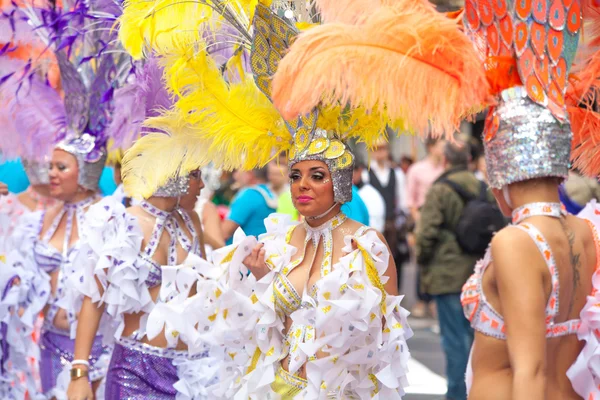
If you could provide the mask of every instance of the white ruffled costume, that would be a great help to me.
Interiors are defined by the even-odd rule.
[[[581,324],[577,334],[579,340],[585,342],[585,345],[575,362],[569,369],[567,373],[575,391],[586,400],[596,400],[600,399],[600,262],[597,266],[592,278],[592,283],[593,289],[592,294],[587,296],[587,301],[580,313]],[[588,220],[593,224],[595,232],[597,260],[600,259],[600,244],[597,240],[600,227],[600,206],[596,200],[592,200],[578,215],[578,217]]]
[[[25,214],[20,224],[11,225],[12,232],[10,238],[2,244],[7,253],[0,260],[0,358],[1,362],[0,387],[0,399],[23,399],[27,396],[32,399],[45,398],[40,392],[37,364],[39,357],[39,348],[32,337],[40,313],[46,304],[51,292],[49,276],[43,271],[38,270],[32,260],[31,240],[28,240],[29,230],[25,229],[28,220],[37,217],[31,214]],[[9,226],[10,215],[1,215],[0,224],[5,227]]]
[[[152,273],[152,266],[141,255],[143,235],[136,218],[127,212],[122,204],[110,196],[90,207],[80,234],[83,249],[76,263],[80,265],[79,273],[70,277],[64,304],[79,309],[85,295],[99,306],[104,305],[105,309],[98,331],[103,337],[106,346],[122,339],[132,339],[136,341],[146,336],[151,339],[161,334],[165,323],[165,313],[171,312],[165,306],[165,302],[171,301],[170,307],[177,310],[176,314],[192,316],[195,310],[185,308],[190,291],[200,276],[196,271],[210,271],[212,265],[191,252],[183,265],[160,266],[160,293],[156,303],[152,300],[147,281]],[[222,355],[218,358],[200,357],[193,358],[172,357],[180,380],[174,384],[178,400],[208,399],[206,386],[214,384]],[[124,314],[144,313],[134,338],[123,338]],[[165,335],[168,342],[168,348],[164,350],[165,354],[176,354],[171,349],[177,345],[179,336],[172,324],[167,323]],[[205,353],[205,345],[196,340],[198,347],[193,349],[194,353]],[[71,334],[74,338],[77,329],[76,321],[72,321]],[[210,354],[218,356],[218,349],[214,349]],[[100,291],[97,281],[102,285]]]
[[[264,221],[268,232],[257,239],[264,244],[266,260],[272,271],[257,282],[242,262],[258,242],[256,238],[247,236],[239,229],[234,236],[233,244],[212,253],[216,272],[223,271],[219,282],[205,281],[197,286],[198,294],[187,301],[198,302],[189,309],[204,308],[193,318],[181,318],[185,314],[171,317],[188,326],[180,326],[180,332],[186,341],[208,341],[225,346],[226,362],[221,369],[219,386],[212,389],[213,398],[242,399],[274,399],[279,397],[272,388],[282,360],[290,354],[290,371],[292,375],[306,364],[307,383],[296,399],[348,398],[375,399],[400,399],[404,392],[409,354],[406,340],[413,335],[406,321],[408,312],[399,306],[403,296],[392,296],[385,293],[383,286],[388,278],[383,275],[388,268],[389,250],[373,231],[363,227],[353,235],[345,238],[344,256],[308,291],[304,291],[301,307],[291,314],[293,324],[288,333],[284,334],[285,315],[276,308],[275,278],[279,274],[287,274],[297,249],[288,244],[293,227],[289,216],[274,214]],[[317,351],[328,356],[317,358]],[[353,249],[352,238],[357,248]]]

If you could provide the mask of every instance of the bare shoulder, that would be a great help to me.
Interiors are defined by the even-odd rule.
[[[529,234],[522,229],[518,228],[515,226],[509,226],[504,228],[495,234],[491,242],[492,251],[500,251],[502,252],[506,250],[518,251],[522,250],[535,249],[536,247]],[[527,229],[527,226],[521,227]]]
[[[546,270],[545,264],[538,248],[529,234],[525,231],[514,226],[510,226],[503,229],[496,234],[492,240],[491,247],[492,257],[495,269],[509,269],[522,273],[530,268],[523,268],[523,265],[539,265],[542,270]],[[525,225],[523,228],[527,229]]]
[[[356,233],[359,229],[364,228],[366,228],[366,232],[371,231],[376,233],[379,240],[387,246],[389,247],[385,238],[382,233],[373,228],[372,228],[354,220],[350,219],[348,219],[345,223],[348,232],[352,234]]]
[[[364,225],[356,221],[349,218],[346,220],[343,225],[347,231],[355,232],[359,229],[364,226]]]
[[[142,217],[147,215],[149,214],[145,211],[144,211],[142,207],[138,205],[133,205],[135,206],[131,206],[126,209],[126,212],[134,216],[138,217]]]

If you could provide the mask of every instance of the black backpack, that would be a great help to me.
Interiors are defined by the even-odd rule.
[[[441,182],[447,184],[460,196],[464,203],[464,207],[462,213],[454,230],[458,242],[460,246],[466,253],[474,255],[482,256],[485,252],[494,234],[508,224],[506,220],[496,203],[488,202],[487,191],[487,185],[481,181],[481,188],[479,196],[475,196],[456,183],[444,178]]]

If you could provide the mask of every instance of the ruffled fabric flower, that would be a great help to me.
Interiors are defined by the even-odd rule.
[[[216,385],[219,385],[218,375],[222,361],[223,353],[222,349],[216,348],[210,352],[215,356],[209,356],[196,359],[180,358],[175,359],[172,363],[176,366],[179,379],[173,386],[177,391],[176,400],[213,400],[212,391]]]
[[[600,399],[600,264],[596,266],[592,279],[593,291],[591,295],[587,296],[587,300],[580,314],[581,324],[577,334],[579,340],[586,343],[574,364],[566,371],[575,391],[586,400]],[[600,225],[600,207],[596,200],[592,200],[580,213],[578,216],[588,220],[593,224],[595,237],[597,258],[600,258],[600,244],[598,241],[598,228]]]
[[[0,261],[0,362],[2,366],[0,380],[0,397],[10,399],[14,398],[23,399],[26,391],[32,397],[38,392],[35,378],[31,372],[27,359],[32,355],[40,352],[33,341],[32,334],[37,317],[44,307],[50,294],[50,280],[48,275],[42,271],[29,269],[33,266],[29,263],[23,263],[20,252],[15,249],[8,254],[6,263]]]
[[[191,253],[182,265],[162,267],[162,282],[157,303],[149,313],[146,325],[146,334],[150,340],[164,332],[169,347],[175,347],[180,340],[187,344],[191,354],[203,353],[206,349],[205,343],[210,340],[211,332],[196,329],[214,317],[217,311],[215,300],[219,292],[217,281],[211,277],[217,278],[221,275],[220,271],[208,262]],[[193,288],[196,292],[190,297],[190,293]]]
[[[119,338],[124,328],[124,314],[150,311],[153,303],[145,281],[149,273],[148,264],[139,261],[138,256],[142,245],[143,235],[135,217],[127,213],[124,206],[109,196],[91,206],[86,214],[84,223],[80,230],[81,248],[72,265],[68,280],[66,294],[58,305],[67,310],[70,317],[71,327],[71,337],[75,336],[77,322],[75,317],[81,306],[84,295],[96,303],[105,305],[105,313],[99,329],[104,338],[105,344],[110,344],[112,338]]]
[[[294,373],[306,363],[308,385],[303,394],[304,398],[322,399],[329,398],[343,398],[345,394],[361,398],[400,399],[408,383],[406,378],[409,353],[406,340],[413,335],[407,323],[408,312],[399,306],[403,296],[393,296],[386,294],[383,287],[388,279],[384,274],[388,267],[389,251],[374,231],[368,231],[360,236],[346,237],[343,251],[349,254],[340,259],[327,276],[321,278],[303,295],[303,307],[292,314],[293,324],[291,330],[296,330],[299,334],[292,331],[290,347],[290,372]]]

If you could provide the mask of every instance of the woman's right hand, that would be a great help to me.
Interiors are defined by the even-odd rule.
[[[82,377],[71,381],[68,388],[67,392],[67,396],[68,400],[94,400],[94,396],[93,394],[91,385],[86,377]]]
[[[244,259],[243,263],[252,273],[257,280],[262,279],[270,270],[265,261],[266,257],[266,253],[264,249],[264,244],[259,242],[254,248],[251,254]]]

